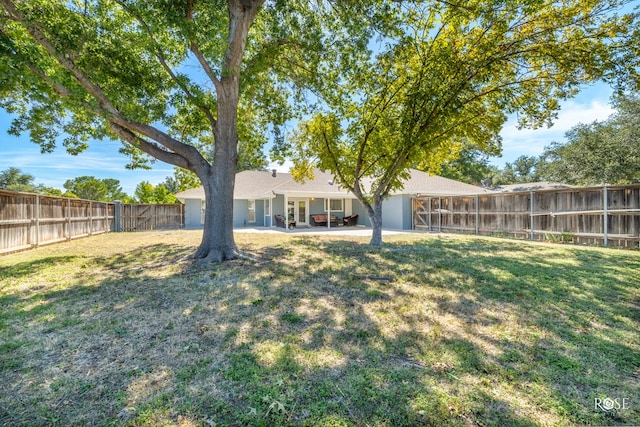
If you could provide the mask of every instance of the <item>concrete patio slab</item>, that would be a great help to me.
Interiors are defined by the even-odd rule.
[[[370,237],[372,232],[372,228],[358,226],[354,227],[344,227],[343,226],[330,228],[324,227],[309,227],[289,229],[266,227],[249,227],[235,228],[234,233],[257,233],[280,234],[305,235],[315,235],[360,236]],[[407,230],[382,230],[383,237],[385,235],[403,234],[412,232]]]

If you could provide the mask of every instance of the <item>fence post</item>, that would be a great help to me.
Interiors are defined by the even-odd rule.
[[[439,228],[439,232],[443,231],[442,230],[442,197],[440,197],[438,198],[439,202],[439,208],[438,206],[439,215],[439,223],[438,221]]]
[[[420,200],[418,195],[417,194],[415,200],[414,198],[415,208],[412,217],[412,229],[415,230],[416,228],[417,221],[418,215],[417,213],[419,204],[420,204]],[[424,206],[422,203],[423,210],[424,212]]]
[[[430,232],[433,231],[432,228],[432,198],[429,197],[427,200],[428,200],[428,228]]]
[[[89,235],[90,237],[93,233],[93,226],[92,207],[92,201],[89,201]]]
[[[606,185],[603,188],[603,242],[604,246],[608,246],[608,189]]]
[[[478,235],[479,235],[479,195],[475,195],[475,234]]]
[[[534,203],[535,192],[531,190],[530,195],[530,240],[535,240],[534,226],[534,222],[535,218],[534,213],[535,210]]]
[[[40,199],[39,195],[36,195],[35,198],[35,213],[34,211],[35,217],[35,247],[39,247],[40,235]]]
[[[67,221],[68,231],[67,239],[69,242],[72,238],[72,215],[71,202],[71,198],[67,198]]]
[[[118,200],[114,202],[114,231],[117,232],[122,232],[122,219],[123,221],[122,214],[122,202]]]

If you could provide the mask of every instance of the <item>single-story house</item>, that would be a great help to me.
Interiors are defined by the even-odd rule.
[[[331,173],[315,170],[315,178],[302,183],[294,180],[291,174],[273,171],[244,171],[237,174],[234,192],[234,227],[276,227],[275,217],[280,216],[296,223],[297,228],[312,225],[315,214],[334,215],[340,219],[354,215],[358,215],[357,225],[371,226],[365,209],[355,196],[335,183]],[[383,204],[383,227],[389,229],[412,229],[412,199],[418,195],[468,195],[481,194],[489,191],[482,188],[442,177],[428,174],[417,170],[411,170],[402,190],[393,193]],[[205,197],[203,188],[199,187],[176,194],[177,198],[185,204],[185,228],[202,228],[204,221]]]

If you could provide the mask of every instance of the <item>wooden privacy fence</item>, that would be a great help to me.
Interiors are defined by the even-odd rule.
[[[184,205],[180,204],[116,204],[116,209],[121,209],[122,225],[118,224],[118,231],[148,231],[158,229],[172,229],[184,227]]]
[[[640,185],[588,187],[508,193],[491,193],[467,196],[420,196],[413,199],[413,228],[432,231],[471,233],[481,235],[497,235],[536,240],[547,240],[624,247],[640,247]]]
[[[157,229],[180,228],[184,226],[184,205],[141,205],[90,201],[0,190],[0,253],[6,253],[113,231],[144,231]]]

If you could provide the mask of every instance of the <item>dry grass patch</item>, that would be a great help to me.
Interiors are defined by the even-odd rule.
[[[640,325],[640,253],[464,237],[394,236],[384,248],[369,248],[361,238],[237,234],[238,245],[261,262],[241,260],[201,268],[186,259],[200,241],[200,231],[178,231],[104,235],[0,258],[0,425],[433,425],[476,426],[505,425],[632,424],[640,419],[640,340],[638,332]],[[593,407],[595,398],[627,399],[627,408],[605,411]]]

